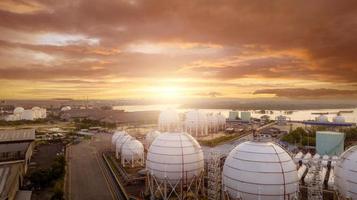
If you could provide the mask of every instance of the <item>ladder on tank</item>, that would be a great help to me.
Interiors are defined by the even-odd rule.
[[[208,174],[207,196],[208,200],[219,200],[221,196],[220,197],[221,189],[221,155],[217,152],[212,152],[211,151],[210,156],[208,163]]]
[[[312,178],[311,182],[308,185],[308,192],[307,190],[308,196],[308,200],[322,200],[323,198],[323,192],[321,176],[321,161],[320,159],[317,163],[311,162],[310,163],[310,169],[308,173],[310,173]]]

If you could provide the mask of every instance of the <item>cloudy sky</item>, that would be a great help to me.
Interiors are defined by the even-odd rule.
[[[29,0],[0,0],[0,98],[20,99],[27,98],[82,98],[86,97],[99,99],[204,97],[241,98],[283,97],[298,98],[344,97],[353,98],[357,97],[357,1],[352,0],[340,1],[319,0],[313,1],[266,1],[262,0],[234,1],[199,0],[195,1],[169,0]]]

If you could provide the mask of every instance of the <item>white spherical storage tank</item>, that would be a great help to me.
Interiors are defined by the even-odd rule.
[[[341,154],[340,158],[335,167],[335,185],[339,193],[345,198],[350,198],[353,200],[357,200],[357,146],[353,146],[347,150],[342,154]]]
[[[212,114],[208,114],[207,117],[207,122],[208,132],[209,132],[213,133],[218,132],[219,126],[219,122],[217,116]]]
[[[41,108],[36,106],[31,109],[33,113],[34,118],[36,119],[41,118]]]
[[[124,167],[128,166],[132,167],[143,166],[144,164],[144,148],[143,144],[139,141],[135,139],[132,139],[124,143],[121,149],[121,162]]]
[[[147,134],[145,138],[145,145],[146,149],[148,149],[156,137],[160,135],[160,132],[158,131],[151,131],[148,133]]]
[[[163,186],[166,187],[162,189],[167,192],[160,192],[161,198],[166,199],[174,196],[171,195],[178,195],[175,197],[181,197],[181,194],[191,193],[197,195],[201,187],[201,190],[203,185],[202,183],[203,179],[204,163],[203,152],[200,145],[198,143],[192,136],[186,133],[175,132],[171,133],[162,133],[154,140],[149,149],[147,155],[146,166],[148,173],[151,195],[154,195],[161,191]],[[177,192],[170,193],[173,189]],[[186,186],[191,185],[191,188]]]
[[[126,134],[121,137],[117,139],[116,144],[116,158],[119,159],[120,154],[121,156],[121,151],[122,147],[126,142],[131,140],[133,138],[130,135]]]
[[[198,136],[203,136],[208,134],[208,125],[207,116],[204,112],[197,110],[193,110],[186,113],[185,126],[186,131],[192,135],[197,137]]]
[[[67,111],[71,110],[71,107],[69,106],[65,106],[61,108],[61,111]]]
[[[174,109],[172,109],[162,110],[159,116],[158,122],[159,130],[162,131],[176,131],[179,127],[180,121],[179,116],[176,110]]]
[[[13,112],[14,115],[21,115],[24,111],[25,109],[22,107],[16,107]]]
[[[226,160],[223,169],[223,173],[222,177],[223,181],[223,190],[228,194],[231,199],[252,200],[262,199],[266,200],[289,199],[293,199],[298,196],[298,185],[299,187],[298,176],[296,166],[291,157],[286,151],[276,144],[269,142],[261,142],[249,141],[240,144],[231,151]]]
[[[226,125],[226,117],[220,113],[216,115],[218,120],[218,125],[220,130],[224,130],[224,129]]]
[[[333,118],[333,122],[338,123],[345,123],[345,118],[342,116],[337,116]]]
[[[328,117],[324,115],[319,115],[321,116],[316,117],[316,121],[321,123],[325,123],[329,122]]]

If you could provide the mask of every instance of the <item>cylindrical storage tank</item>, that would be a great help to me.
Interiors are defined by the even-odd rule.
[[[197,110],[194,110],[187,112],[185,116],[186,117],[185,122],[185,128],[187,132],[196,137],[199,136],[203,136],[208,134],[208,128],[207,117],[205,113],[201,111]]]
[[[151,131],[148,133],[147,134],[145,138],[145,145],[146,149],[148,149],[153,141],[154,141],[155,138],[160,135],[160,132],[158,131]]]
[[[350,198],[353,200],[357,200],[357,146],[353,146],[343,153],[340,157],[340,158],[335,167],[335,184],[340,194],[345,198]]]
[[[321,161],[322,166],[326,167],[328,164],[330,157],[328,155],[324,155],[322,158],[322,163]]]
[[[288,199],[295,199],[298,195],[298,186],[299,184],[298,175],[295,164],[290,156],[286,151],[276,144],[271,142],[261,142],[249,141],[238,145],[238,146],[231,151],[226,160],[223,169],[223,190],[228,194],[231,199],[250,200],[264,199],[265,200]]]
[[[309,163],[309,162],[312,158],[311,152],[310,154],[308,151],[308,154],[307,152],[303,158],[302,162],[305,164]]]
[[[298,170],[298,179],[301,180],[301,177],[302,179],[307,169],[306,165],[301,165],[301,166]]]
[[[332,156],[331,161],[331,166],[334,167],[335,167],[339,159],[339,157],[337,156]]]
[[[301,161],[303,157],[303,153],[302,152],[298,152],[294,157],[294,161],[295,163],[299,163],[299,161]]]
[[[175,131],[179,128],[180,124],[180,121],[179,116],[176,110],[174,109],[172,109],[162,110],[159,116],[158,122],[159,130],[162,131]]]
[[[121,150],[121,162],[124,167],[127,166],[135,167],[138,166],[143,166],[144,164],[144,148],[143,144],[139,141],[135,139],[131,139],[123,144]]]
[[[118,139],[117,138],[116,145],[116,156],[118,160],[119,158],[119,157],[121,154],[121,149],[124,144],[128,141],[132,139],[132,137],[130,135],[126,134],[124,135]]]
[[[204,162],[203,153],[201,148],[197,141],[190,135],[186,133],[181,133],[177,132],[175,133],[165,133],[161,134],[154,140],[149,149],[147,155],[146,167],[149,174],[155,178],[158,182],[166,181],[171,184],[175,184],[181,181],[188,182],[193,178],[201,176],[204,169]]]

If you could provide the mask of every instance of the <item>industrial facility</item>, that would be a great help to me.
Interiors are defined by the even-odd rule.
[[[32,121],[38,119],[44,119],[47,117],[46,110],[45,108],[35,107],[34,107],[31,109],[25,109],[22,107],[16,107],[13,112],[13,114],[7,115],[5,118],[6,121],[15,121],[24,120],[28,120]]]
[[[158,122],[158,130],[152,130],[147,133],[145,138],[136,138],[124,131],[116,131],[112,137],[112,153],[108,156],[117,167],[123,190],[130,190],[132,195],[144,199],[196,199],[229,200],[270,200],[283,199],[287,200],[300,199],[357,199],[357,146],[351,147],[345,151],[343,146],[344,134],[336,132],[326,131],[317,132],[316,141],[316,151],[302,151],[295,153],[289,151],[280,145],[268,139],[257,136],[247,141],[243,140],[234,146],[228,153],[224,153],[203,148],[197,141],[203,135],[217,131],[226,125],[223,115],[206,114],[198,110],[189,111],[185,114],[185,118],[181,119],[175,110],[161,112]],[[279,117],[280,123],[285,124],[287,118]]]

